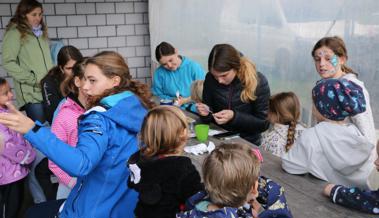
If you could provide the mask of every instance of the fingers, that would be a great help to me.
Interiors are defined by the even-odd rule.
[[[5,103],[6,107],[8,108],[9,112],[14,113],[15,113],[19,112],[15,106],[9,101]]]
[[[197,103],[196,106],[197,110],[201,116],[206,116],[210,113],[209,112],[207,109],[208,106],[202,103]]]

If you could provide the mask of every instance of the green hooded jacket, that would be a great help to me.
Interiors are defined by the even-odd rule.
[[[37,37],[31,33],[26,36],[22,41],[21,38],[21,33],[17,30],[15,25],[5,32],[2,44],[2,48],[3,66],[5,69],[14,80],[14,86],[16,94],[16,98],[18,106],[22,106],[27,103],[42,103],[42,95],[40,85],[40,81],[53,66],[49,48],[48,39],[44,38],[43,36]]]

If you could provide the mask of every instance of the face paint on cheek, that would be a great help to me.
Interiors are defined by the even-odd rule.
[[[338,60],[337,55],[332,55],[334,56],[330,59],[332,60],[330,61],[333,67],[336,68],[338,64]]]
[[[335,74],[337,72],[338,60],[337,55],[333,55],[330,61],[331,65],[335,68],[334,69],[329,71],[330,74]]]

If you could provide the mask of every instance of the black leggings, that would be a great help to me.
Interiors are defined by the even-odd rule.
[[[48,167],[48,160],[49,159],[45,158],[36,166],[35,170],[35,174],[38,181],[44,192],[47,201],[48,200],[55,200],[58,186],[58,183],[52,183],[51,180],[52,173]]]
[[[25,179],[21,179],[21,180],[8,184],[0,186],[0,217],[3,218],[16,218],[18,213],[21,208],[21,206],[23,199],[24,187],[24,183]]]
[[[28,209],[25,215],[25,218],[56,218],[58,214],[60,206],[61,206],[66,199],[62,199],[58,200],[49,201],[41,203],[40,203]]]

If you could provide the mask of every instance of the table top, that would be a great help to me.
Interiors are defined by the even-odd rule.
[[[264,161],[261,168],[261,175],[268,177],[282,186],[285,190],[285,195],[292,213],[295,218],[301,217],[318,218],[330,218],[357,217],[361,218],[370,217],[375,217],[375,215],[371,215],[348,209],[330,202],[329,199],[322,195],[322,191],[327,182],[318,179],[309,174],[305,175],[292,175],[285,172],[281,167],[281,159],[278,157],[258,147],[239,137],[224,141],[215,138],[210,135],[209,140],[215,143],[216,146],[224,142],[243,143],[251,145],[252,147],[259,148],[264,158]],[[201,166],[203,161],[207,154],[200,155],[196,156],[191,154],[184,154],[189,157],[201,174]],[[194,138],[190,138],[187,143],[188,146],[200,143]],[[188,115],[195,119],[194,115]],[[219,128],[212,125],[211,128]]]

